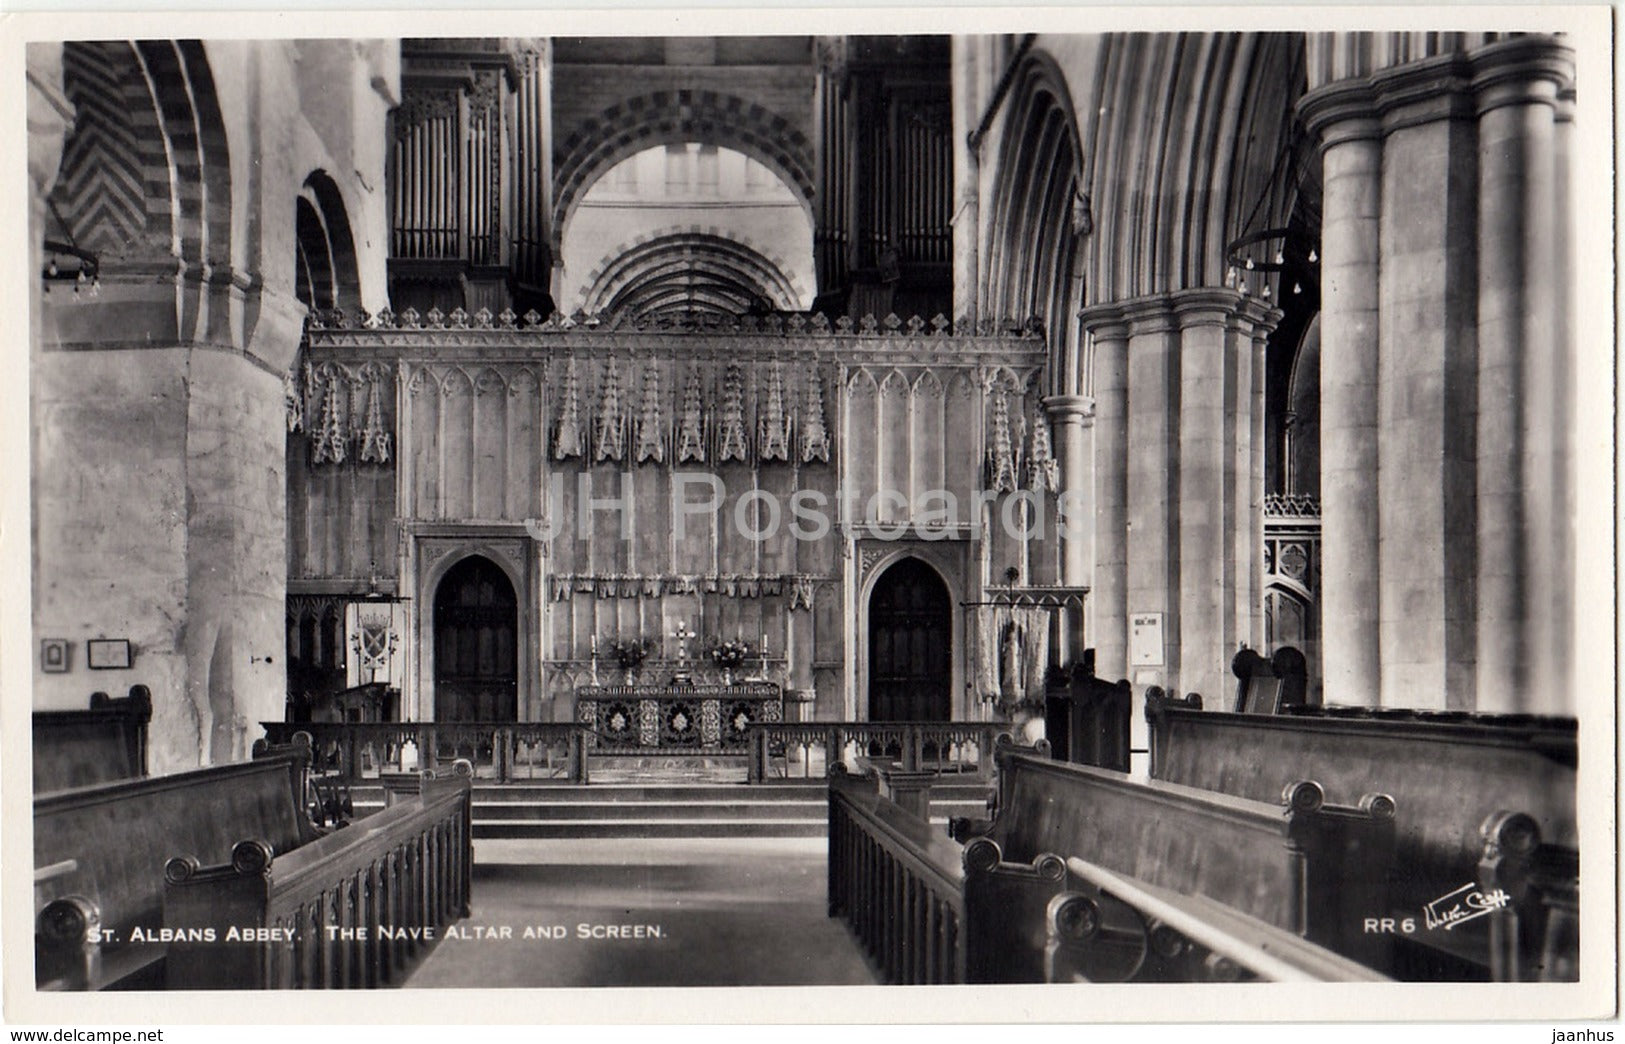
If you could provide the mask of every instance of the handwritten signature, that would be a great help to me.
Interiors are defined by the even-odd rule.
[[[1441,928],[1448,931],[1455,927],[1509,905],[1510,895],[1500,888],[1486,893],[1473,884],[1469,883],[1425,904],[1423,910],[1426,928],[1430,930]]]

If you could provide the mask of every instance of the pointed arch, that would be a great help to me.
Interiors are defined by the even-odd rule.
[[[1073,316],[1078,306],[1075,273],[1079,233],[1085,232],[1088,203],[1081,194],[1084,156],[1065,75],[1052,57],[1037,48],[1028,54],[1014,76],[1009,113],[995,169],[992,228],[982,299],[984,314],[1011,319],[1039,319],[1047,330],[1051,349],[1050,378],[1058,391],[1076,386]]]

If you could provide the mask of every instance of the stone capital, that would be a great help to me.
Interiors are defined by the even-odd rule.
[[[1122,307],[1114,302],[1089,306],[1080,310],[1078,316],[1082,329],[1095,340],[1096,344],[1113,341],[1124,342],[1129,335],[1129,325],[1124,316]]]
[[[1370,77],[1385,135],[1404,128],[1453,119],[1468,119],[1476,116],[1476,104],[1472,88],[1472,66],[1465,56],[1454,54],[1421,60],[1378,71]]]
[[[1176,291],[1168,295],[1169,303],[1182,329],[1200,326],[1226,326],[1250,298],[1236,290],[1222,287],[1201,287]]]
[[[1377,115],[1375,95],[1364,78],[1335,82],[1308,92],[1298,100],[1297,110],[1310,135],[1320,139],[1324,149],[1349,141],[1365,139],[1380,139],[1382,132],[1381,122]]]
[[[1519,36],[1482,47],[1471,54],[1472,86],[1478,95],[1478,111],[1483,112],[1502,105],[1523,104],[1554,104],[1564,90],[1573,91],[1574,57],[1572,50],[1555,39],[1543,36]]]
[[[1093,418],[1095,410],[1095,400],[1092,396],[1078,395],[1058,395],[1046,397],[1042,401],[1044,408],[1057,424],[1073,423]]]
[[[258,316],[244,353],[274,374],[285,374],[292,368],[303,336],[307,309],[293,294],[272,291],[261,287],[258,291]]]

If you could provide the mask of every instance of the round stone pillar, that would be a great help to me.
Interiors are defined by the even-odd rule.
[[[1063,520],[1061,582],[1069,586],[1089,586],[1093,561],[1095,494],[1091,471],[1093,452],[1094,399],[1076,394],[1045,397],[1042,404],[1052,421],[1055,439],[1055,450],[1059,465],[1062,497],[1069,497],[1070,516]]]
[[[1306,95],[1299,108],[1311,134],[1322,140],[1323,187],[1320,418],[1323,674],[1327,702],[1373,706],[1379,701],[1381,680],[1378,611],[1379,526],[1377,492],[1377,408],[1380,235],[1382,154],[1381,127],[1365,84],[1338,83]]]
[[[1558,559],[1560,519],[1553,509],[1559,490],[1556,475],[1558,361],[1556,230],[1556,107],[1567,69],[1564,49],[1548,39],[1518,38],[1483,49],[1474,56],[1474,87],[1478,113],[1478,270],[1477,561],[1476,708],[1489,711],[1554,710],[1543,691],[1557,676],[1561,642],[1553,609],[1556,589],[1569,573]]]

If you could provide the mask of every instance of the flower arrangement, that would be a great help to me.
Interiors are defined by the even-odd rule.
[[[654,651],[655,643],[652,639],[641,637],[624,638],[620,637],[612,637],[606,641],[607,652],[616,659],[621,667],[629,670],[637,667]]]
[[[738,668],[755,654],[750,643],[741,638],[731,640],[713,639],[708,646],[709,655],[716,666],[728,670]]]

